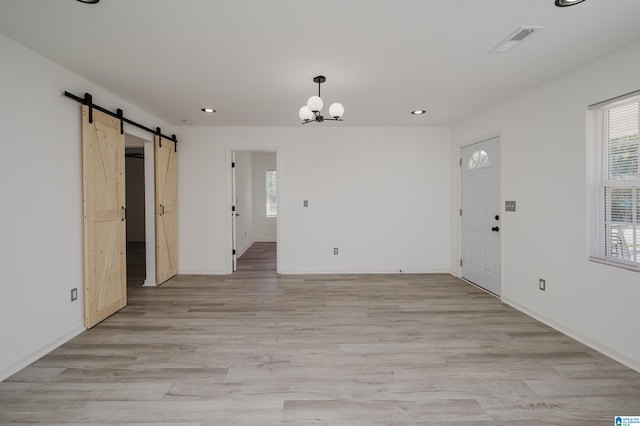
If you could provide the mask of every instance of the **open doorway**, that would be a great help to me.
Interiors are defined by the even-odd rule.
[[[232,271],[258,271],[276,274],[277,269],[278,176],[277,153],[273,151],[252,151],[247,150],[232,152],[232,220]]]
[[[127,286],[142,286],[146,277],[146,249],[145,226],[145,190],[144,167],[144,147],[131,148],[127,147],[125,151],[125,176],[127,219],[126,224],[127,276]]]
[[[126,230],[127,286],[157,286],[155,268],[155,227],[154,160],[154,148],[153,141],[125,133],[125,184],[127,216]]]

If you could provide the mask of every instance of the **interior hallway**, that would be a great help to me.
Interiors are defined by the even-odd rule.
[[[277,243],[265,242],[253,243],[238,259],[237,264],[237,272],[257,272],[262,273],[265,275],[272,275],[276,273],[277,266],[276,259],[277,254],[276,251]]]

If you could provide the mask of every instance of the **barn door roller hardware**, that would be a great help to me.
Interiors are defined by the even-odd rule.
[[[120,129],[122,135],[124,132],[124,123],[130,124],[141,129],[159,136],[172,141],[175,143],[174,148],[177,152],[177,138],[175,134],[171,135],[170,137],[162,134],[160,127],[156,127],[156,130],[147,127],[125,117],[124,117],[122,109],[117,109],[116,113],[108,110],[98,105],[93,103],[92,95],[86,92],[83,97],[77,96],[65,90],[64,94],[65,96],[75,100],[80,103],[89,107],[89,122],[93,123],[93,110],[95,109],[120,120],[121,124]]]
[[[174,152],[177,152],[177,140],[175,134],[174,136],[173,134],[171,138],[168,138],[162,135],[160,127],[157,127],[155,132],[153,133],[158,136],[159,146],[161,149],[162,145],[162,138],[169,139],[174,142]]]

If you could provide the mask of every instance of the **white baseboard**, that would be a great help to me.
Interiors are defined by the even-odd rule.
[[[396,269],[391,270],[387,269],[379,270],[364,270],[356,269],[334,270],[318,270],[304,269],[302,270],[288,269],[278,271],[279,274],[288,275],[286,274],[297,275],[306,275],[313,274],[320,275],[327,274],[325,275],[338,274],[390,274],[394,275],[411,274],[449,274],[449,271],[444,269],[403,269],[401,273]]]
[[[252,245],[253,245],[255,241],[250,241],[243,249],[239,250],[238,254],[237,255],[238,258],[242,256],[251,246]]]
[[[0,381],[4,380],[36,361],[43,356],[47,354],[76,336],[85,331],[85,327],[81,325],[73,328],[62,334],[62,335],[28,355],[6,367],[0,368]]]
[[[228,275],[232,272],[230,272],[226,270],[213,270],[191,269],[185,269],[183,270],[178,270],[178,275]]]
[[[567,326],[530,309],[516,301],[503,296],[501,300],[505,303],[533,318],[576,340],[581,343],[609,357],[634,370],[640,373],[640,360],[631,358],[576,331]]]

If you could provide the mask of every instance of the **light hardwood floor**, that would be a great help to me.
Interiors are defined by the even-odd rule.
[[[475,425],[613,425],[614,415],[640,415],[640,374],[635,372],[501,303],[495,298],[450,275],[346,275],[276,276],[273,244],[257,244],[240,259],[240,271],[230,276],[179,276],[159,288],[129,287],[129,306],[91,330],[80,335],[0,384],[0,423],[110,423],[245,425],[364,425],[368,424]]]

